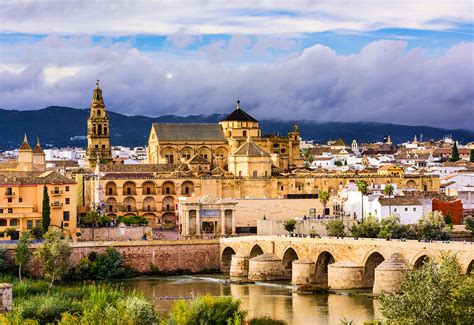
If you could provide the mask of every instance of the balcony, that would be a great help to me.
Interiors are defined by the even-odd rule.
[[[61,208],[63,207],[63,203],[55,202],[53,203],[51,203],[51,208]]]
[[[13,197],[15,196],[15,192],[11,191],[7,191],[9,190],[5,191],[5,197]]]
[[[62,195],[63,193],[63,191],[61,190],[52,190],[51,193],[53,195]]]
[[[146,207],[142,209],[142,212],[155,212],[158,210],[154,207],[146,208]]]

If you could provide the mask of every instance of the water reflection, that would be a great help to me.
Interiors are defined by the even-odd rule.
[[[354,296],[334,294],[302,295],[294,294],[288,285],[259,283],[255,284],[228,284],[219,277],[211,277],[207,278],[187,276],[148,278],[130,280],[123,283],[126,288],[135,289],[143,292],[153,300],[158,311],[165,312],[181,297],[190,297],[195,294],[218,296],[229,295],[242,301],[242,307],[248,311],[249,317],[269,315],[274,318],[285,320],[290,324],[340,324],[342,319],[351,320],[358,324],[380,318],[379,306],[377,301],[365,296]]]

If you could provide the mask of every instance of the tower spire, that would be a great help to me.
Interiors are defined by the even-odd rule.
[[[237,102],[236,109],[240,110],[240,100],[238,97]]]

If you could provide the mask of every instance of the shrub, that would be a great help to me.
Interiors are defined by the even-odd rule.
[[[36,240],[42,239],[45,233],[42,227],[36,227],[32,228],[30,233],[31,233],[32,238],[34,238]]]
[[[376,238],[378,235],[380,231],[380,224],[377,218],[374,217],[370,215],[366,218],[365,218],[363,222],[353,225],[350,230],[353,237],[368,238]]]
[[[463,222],[465,226],[465,229],[473,235],[474,235],[474,217],[472,216],[468,216],[464,218],[464,222]]]
[[[345,232],[345,228],[344,223],[340,220],[336,219],[334,220],[330,220],[326,225],[327,235],[333,237],[343,237],[346,235]]]
[[[148,220],[145,217],[141,216],[119,216],[117,220],[118,223],[123,223],[128,226],[133,225],[146,225],[148,224]]]
[[[7,249],[4,247],[0,247],[0,272],[1,274],[5,274],[8,273],[9,269],[9,265],[7,257]]]
[[[285,230],[289,232],[289,233],[293,233],[296,227],[296,220],[292,219],[289,219],[285,221],[283,225]]]
[[[449,239],[449,234],[452,229],[452,225],[447,225],[442,214],[438,211],[434,211],[427,214],[420,218],[417,225],[417,233],[419,239],[423,239],[444,240]]]
[[[77,280],[91,280],[112,279],[129,277],[134,275],[134,272],[124,264],[123,259],[119,252],[114,247],[108,247],[105,253],[99,254],[95,252],[91,252],[88,256],[81,259],[78,264],[74,266],[68,277]]]
[[[220,297],[200,296],[189,302],[182,300],[177,302],[168,315],[167,322],[169,324],[223,324],[232,323],[237,319],[241,320],[245,318],[246,312],[241,309],[240,301],[232,298],[233,297]]]
[[[388,216],[380,221],[380,230],[377,236],[379,238],[385,238],[389,239],[396,238],[400,238],[404,237],[403,230],[404,232],[404,228],[400,223],[400,217],[396,215],[391,215],[393,216]]]

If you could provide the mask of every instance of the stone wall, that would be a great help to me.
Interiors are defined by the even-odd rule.
[[[123,227],[119,226],[117,227],[112,227],[88,228],[81,228],[80,231],[81,235],[78,239],[78,241],[89,241],[93,240],[98,241],[123,241],[130,240],[135,241],[142,240],[145,234],[149,239],[152,235],[152,228],[143,226],[131,226],[129,227],[125,226]]]
[[[296,227],[294,233],[299,234],[304,234],[308,235],[313,233],[322,236],[327,236],[326,226],[329,221],[335,219],[308,219],[304,220],[296,220]],[[262,236],[275,235],[284,235],[289,233],[284,229],[284,220],[270,220],[257,220],[257,234]],[[352,219],[342,220],[346,228],[346,232],[349,232],[349,230],[356,221]]]
[[[123,257],[126,265],[130,266],[140,272],[149,272],[152,264],[159,272],[172,272],[180,270],[188,270],[194,273],[210,270],[217,270],[220,268],[219,245],[218,240],[190,240],[188,241],[156,241],[122,242],[82,243],[76,243],[73,247],[72,259],[74,263],[78,261],[83,257],[86,256],[92,251],[101,252],[105,251],[107,247],[112,246],[118,250]]]
[[[177,241],[161,241],[139,241],[117,242],[79,242],[71,244],[72,248],[71,263],[73,265],[77,263],[81,258],[86,256],[91,252],[104,253],[108,247],[114,247],[123,256],[125,264],[135,269],[136,271],[146,273],[152,270],[167,273],[171,273],[185,270],[189,272],[196,273],[204,272],[212,270],[219,270],[220,266],[219,245],[219,240],[199,240]],[[29,268],[31,273],[37,275],[41,274],[39,265],[35,262],[30,264]],[[14,245],[9,245],[9,258],[11,265],[14,257]]]

